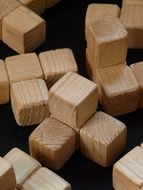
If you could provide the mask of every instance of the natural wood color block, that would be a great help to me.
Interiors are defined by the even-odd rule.
[[[70,71],[73,72],[78,72],[77,64],[76,63],[73,53],[71,49],[66,48],[64,49],[60,49],[48,51],[40,53],[39,57],[40,59],[41,64],[44,74],[45,78],[48,88],[49,88],[58,80],[66,73]]]
[[[11,102],[12,108],[16,121],[19,126],[26,126],[38,124],[44,120],[48,115],[49,117],[48,95],[48,90],[45,81],[41,79],[33,79],[35,80],[30,80],[19,82],[12,84],[11,89]]]
[[[143,5],[143,1],[141,0],[122,0],[122,6],[128,5],[132,4],[130,5]]]
[[[143,148],[143,142],[141,145],[141,148]]]
[[[34,159],[24,152],[17,148],[14,148],[4,156],[4,159],[11,163],[14,169],[14,170],[16,177],[16,184],[17,182],[16,188],[19,190],[25,181],[37,170],[41,167],[40,163]]]
[[[139,87],[135,77],[130,67],[124,64],[119,65],[106,68],[98,69],[97,74],[97,81],[99,89],[99,99],[102,106],[105,111],[110,114],[115,116],[120,115],[126,114],[134,111],[138,108],[139,94]]]
[[[12,12],[7,15],[7,16],[3,18],[2,25],[2,39],[6,44],[17,52],[21,54],[26,53],[32,52],[34,50],[38,47],[43,43],[44,43],[46,34],[46,24],[44,20],[45,19],[43,19],[35,13],[29,9],[23,6],[20,6]]]
[[[54,173],[50,170],[46,168],[41,168],[37,171],[28,179],[27,180],[23,185],[21,190],[71,190],[71,188],[70,184],[63,179],[61,177]]]
[[[46,4],[46,8],[50,8],[60,2],[62,0],[45,0]]]
[[[72,127],[73,128],[81,128],[81,127],[96,111],[98,100],[98,93],[97,86],[96,84],[81,76],[75,73],[70,72],[66,74],[51,88],[49,92],[49,105],[50,111],[53,117],[54,117],[60,121]]]

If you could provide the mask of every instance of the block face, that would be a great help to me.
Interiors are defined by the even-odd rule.
[[[123,0],[122,2],[122,6],[128,5],[132,4],[130,5],[143,5],[143,1],[141,0]]]
[[[78,72],[77,64],[76,63],[73,53],[71,49],[65,48],[66,49],[61,49],[53,50],[45,52],[40,53],[39,57],[40,59],[41,64],[44,74],[45,78],[48,88],[49,88],[66,73],[71,71],[72,72]]]
[[[112,165],[115,160],[116,160],[123,150],[125,146],[126,142],[126,128],[125,124],[110,116],[109,115],[102,112],[98,112],[92,116],[84,125],[81,129],[80,132],[80,141],[81,151],[83,155],[84,155],[93,161],[105,167],[108,166]]]
[[[60,121],[72,127],[73,128],[81,128],[81,127],[96,111],[96,109],[98,101],[98,93],[97,86],[96,84],[81,76],[75,73],[70,72],[66,74],[51,88],[49,92],[49,105],[50,111],[53,117],[54,117]]]
[[[96,82],[96,65],[92,57],[91,57],[89,52],[87,48],[86,50],[86,65],[87,73],[90,79],[91,80],[95,82]]]
[[[67,161],[74,152],[75,150],[75,145],[76,137],[75,133],[72,128],[69,127],[65,125],[57,120],[53,118],[46,118],[34,131],[30,136],[29,138],[29,142],[30,154],[42,164],[54,170],[60,169]]]

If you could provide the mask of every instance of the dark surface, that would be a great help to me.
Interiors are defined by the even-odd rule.
[[[51,9],[45,11],[43,17],[47,22],[47,39],[45,44],[36,50],[37,53],[47,50],[68,47],[72,49],[75,55],[79,69],[80,73],[84,76],[86,76],[85,65],[85,49],[86,45],[84,37],[84,24],[85,16],[87,5],[94,2],[103,3],[118,3],[120,6],[120,2],[115,0],[113,1],[106,0],[102,1],[98,0],[63,0],[63,1]],[[80,155],[80,153],[78,150],[61,170],[57,172],[60,175],[65,179],[71,183],[73,190],[112,190],[112,168],[103,168],[99,166]],[[27,152],[28,152],[28,137],[35,127],[23,128],[16,125],[11,108],[10,103],[0,107],[0,153],[2,156],[8,152],[11,148],[16,146]],[[126,124],[128,128],[128,135],[127,144],[124,154],[137,145],[139,145],[143,140],[143,111],[141,109],[131,114],[127,115],[118,118]],[[127,60],[128,64],[143,60],[143,50],[129,50]],[[1,42],[0,45],[0,58],[3,59],[11,55],[17,54]]]

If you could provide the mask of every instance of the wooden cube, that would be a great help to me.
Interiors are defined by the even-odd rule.
[[[88,76],[90,79],[91,80],[95,82],[96,82],[96,65],[92,57],[91,57],[89,52],[87,48],[86,50],[86,68]]]
[[[81,127],[96,111],[98,100],[98,93],[97,86],[96,84],[81,76],[75,73],[70,72],[66,74],[51,88],[49,92],[49,105],[50,111],[53,117],[54,117],[60,121],[72,127],[73,128],[81,128]]]
[[[95,62],[97,68],[98,67],[106,67],[114,65],[120,64],[126,60],[127,52],[127,32],[122,24],[118,18],[109,18],[98,21],[95,21],[88,25],[87,32],[87,47],[91,57],[92,57]]]
[[[113,185],[114,189],[119,190],[139,190],[143,189],[143,164],[142,166],[143,160],[143,149],[139,147],[136,147],[129,152],[114,165],[113,170]]]
[[[98,69],[97,74],[97,81],[99,89],[99,99],[102,106],[105,111],[110,114],[115,116],[120,115],[126,114],[134,111],[138,108],[139,94],[139,86],[133,73],[130,67],[126,65],[121,64],[121,65],[114,66],[106,68],[102,68]]]
[[[6,44],[17,52],[21,54],[26,53],[32,52],[34,50],[38,47],[43,43],[44,43],[46,34],[46,25],[44,19],[43,19],[35,13],[29,9],[23,6],[19,6],[19,7],[9,14],[3,18],[2,25],[2,39]]]
[[[70,71],[73,72],[78,72],[77,66],[73,53],[71,49],[66,48],[64,49],[60,49],[43,52],[39,55],[40,60],[44,74],[45,78],[48,88],[49,88],[58,80],[66,73]]]
[[[17,183],[16,187],[18,190],[21,189],[22,184],[30,177],[32,173],[33,173],[41,167],[40,163],[34,159],[24,152],[17,148],[14,148],[4,156],[4,159],[11,163],[14,169],[14,170],[16,177],[16,183]]]
[[[141,0],[122,0],[122,6],[127,5],[131,5],[129,4],[136,5],[143,5],[143,1]]]
[[[71,188],[70,184],[63,179],[61,177],[54,173],[50,170],[46,168],[42,167],[44,168],[41,168],[37,171],[28,179],[26,181],[23,185],[21,190],[71,190]]]
[[[19,82],[12,84],[11,91],[11,102],[12,108],[15,118],[16,121],[19,126],[26,126],[38,124],[44,120],[48,115],[49,117],[48,98],[48,89],[47,89],[45,81],[44,81],[41,79],[33,79],[35,80],[30,80]]]
[[[1,157],[0,158],[0,189],[3,190],[15,190],[16,184],[16,180],[14,170],[11,164]]]
[[[9,82],[8,75],[6,69],[5,64],[2,59],[1,61],[0,59],[0,104],[4,104],[8,102],[9,100]]]
[[[45,0],[46,4],[46,8],[50,8],[60,2],[62,0]]]
[[[11,84],[15,82],[23,81],[33,79],[43,78],[43,74],[38,57],[37,56],[35,53],[30,53],[28,54],[13,56],[6,58],[5,61],[9,77],[10,82]]]
[[[125,146],[126,142],[126,125],[121,122],[107,114],[100,111],[101,112],[98,112],[86,122],[80,131],[80,141],[81,151],[83,155],[84,155],[93,161],[104,167],[111,166],[122,152]]]
[[[143,148],[143,142],[141,145],[141,148]]]

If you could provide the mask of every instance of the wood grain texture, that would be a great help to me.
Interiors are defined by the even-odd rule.
[[[3,18],[2,25],[2,40],[10,47],[20,54],[32,52],[34,50],[43,43],[44,43],[46,34],[46,24],[44,20],[42,18],[32,11],[24,6],[19,6],[19,7],[9,14]]]
[[[60,2],[62,0],[45,0],[46,4],[46,8],[50,8]]]
[[[48,169],[46,168],[41,168],[33,174],[23,185],[21,190],[71,190],[71,187],[69,183],[59,176]]]
[[[12,84],[11,89],[11,104],[12,108],[15,118],[16,121],[19,126],[26,126],[38,124],[44,120],[48,115],[49,117],[48,95],[48,89],[47,89],[45,81],[41,79],[35,79],[33,80],[29,80],[16,83]]]
[[[141,0],[122,0],[122,6],[128,5],[132,4],[130,5],[143,5],[143,1]]]
[[[16,177],[16,184],[17,182],[16,188],[19,190],[25,181],[26,180],[30,177],[32,173],[33,173],[41,167],[40,163],[34,159],[24,152],[17,148],[14,148],[4,156],[4,159],[11,163],[14,169],[14,170]]]
[[[81,76],[75,73],[69,72],[62,77],[49,91],[49,105],[50,111],[53,117],[54,117],[60,121],[72,127],[73,128],[81,128],[81,127],[96,111],[98,100],[98,93],[97,86],[96,84]]]
[[[39,57],[43,71],[48,88],[49,88],[58,80],[66,73],[70,71],[73,72],[78,72],[77,64],[76,63],[72,50],[68,48],[64,48],[66,49],[60,49],[48,51],[40,53]]]
[[[101,103],[104,110],[108,113],[115,116],[120,115],[121,115],[135,111],[138,107],[139,95],[139,86],[135,77],[130,67],[124,64],[119,65],[106,68],[98,69],[97,74],[97,82],[99,89],[99,97],[100,103]]]
[[[75,150],[76,135],[73,129],[66,125],[53,118],[46,118],[33,132],[30,136],[29,139],[29,144],[30,154],[36,159],[43,165],[54,170],[58,170],[63,167],[63,166],[68,160],[74,152]]]

